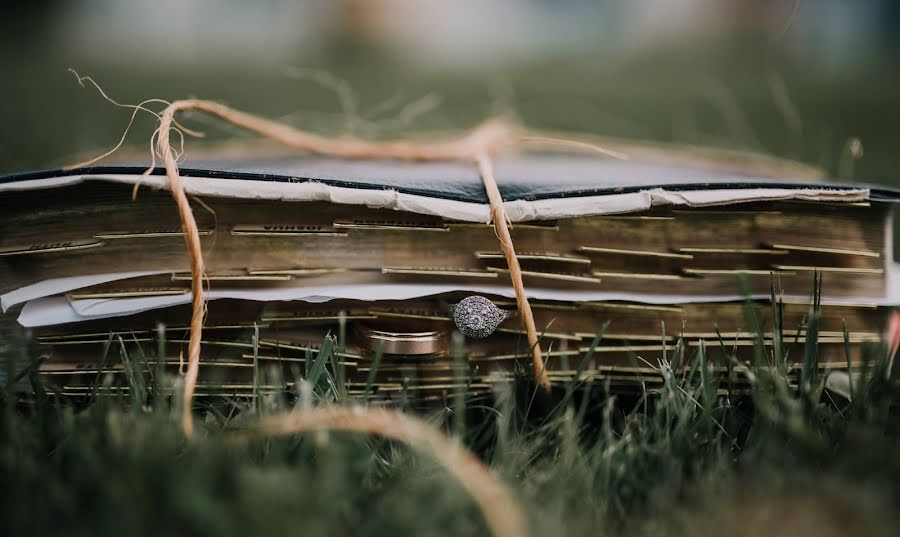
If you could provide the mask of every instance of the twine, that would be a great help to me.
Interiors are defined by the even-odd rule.
[[[520,265],[509,230],[507,213],[493,173],[493,156],[523,147],[533,147],[554,151],[564,150],[596,153],[618,159],[627,159],[626,155],[607,149],[586,141],[546,136],[516,127],[498,118],[491,118],[458,138],[433,142],[418,142],[409,140],[369,141],[351,137],[327,138],[207,100],[189,99],[170,102],[159,99],[150,99],[134,105],[120,103],[109,97],[95,81],[70,69],[83,87],[85,80],[93,85],[109,103],[134,110],[126,131],[113,149],[93,159],[73,165],[69,169],[90,165],[112,154],[121,147],[138,111],[150,113],[159,119],[159,126],[151,137],[153,162],[145,174],[151,173],[155,168],[157,154],[162,158],[170,190],[178,208],[191,268],[192,309],[189,334],[187,368],[184,379],[184,403],[182,423],[185,434],[190,437],[193,431],[192,402],[197,382],[205,307],[203,283],[205,268],[198,227],[181,181],[177,159],[184,153],[184,134],[201,138],[202,133],[185,128],[176,121],[175,114],[187,111],[201,112],[303,152],[344,159],[395,159],[415,162],[430,161],[454,161],[467,162],[477,167],[489,200],[491,220],[508,266],[520,319],[529,345],[535,382],[549,391],[550,381],[544,365],[533,314],[526,294]],[[160,114],[146,107],[153,103],[166,104],[165,108]],[[171,132],[179,136],[180,151],[172,149]]]
[[[192,402],[198,375],[204,313],[203,277],[205,270],[198,228],[180,178],[176,152],[171,148],[170,135],[176,113],[190,110],[203,112],[301,151],[338,158],[353,159],[391,158],[412,161],[465,161],[477,165],[489,199],[492,220],[509,268],[518,309],[531,351],[535,380],[547,390],[551,385],[545,369],[532,311],[526,295],[520,267],[508,228],[508,219],[492,168],[492,156],[516,146],[521,135],[504,122],[494,119],[486,121],[461,138],[444,142],[422,143],[402,140],[392,141],[372,141],[326,138],[236,110],[216,102],[191,99],[171,102],[160,115],[160,124],[157,134],[157,151],[162,157],[170,189],[179,211],[191,265],[192,311],[188,349],[188,367],[185,375],[184,402],[182,425],[186,434],[191,436],[193,429]]]
[[[490,119],[458,138],[440,142],[388,141],[366,141],[355,138],[326,138],[234,109],[216,102],[192,99],[169,102],[158,99],[150,99],[136,105],[122,104],[110,98],[95,81],[70,69],[83,87],[85,81],[92,84],[109,103],[133,110],[127,129],[116,146],[99,157],[68,167],[73,168],[87,166],[112,154],[121,147],[138,111],[150,113],[159,119],[159,127],[150,138],[153,160],[145,175],[155,170],[157,154],[162,158],[170,190],[177,206],[191,266],[192,308],[181,425],[186,437],[191,438],[194,430],[192,404],[197,382],[205,307],[203,283],[205,268],[198,227],[180,177],[178,159],[184,152],[184,135],[203,137],[201,133],[183,127],[174,117],[180,112],[196,111],[211,115],[237,126],[304,152],[345,159],[396,159],[410,161],[462,161],[476,166],[488,197],[491,219],[509,269],[519,314],[531,351],[534,380],[549,391],[551,381],[545,370],[533,314],[526,295],[520,266],[509,230],[507,212],[493,173],[493,156],[525,146],[554,150],[587,151],[621,159],[627,156],[587,142],[547,136],[517,128],[499,119]],[[455,478],[478,505],[492,534],[498,537],[516,537],[528,535],[522,511],[504,486],[475,455],[422,421],[397,411],[376,408],[358,409],[335,407],[321,407],[263,418],[253,429],[237,435],[236,439],[296,433],[314,430],[337,430],[381,435],[430,453]],[[173,149],[171,139],[173,130],[179,137],[180,151]],[[152,103],[166,104],[161,114],[146,107]]]
[[[250,430],[236,435],[235,439],[242,440],[320,430],[336,430],[378,435],[403,443],[432,455],[443,468],[454,477],[477,504],[492,534],[497,537],[522,537],[528,535],[525,517],[508,490],[479,459],[457,441],[452,440],[421,420],[397,411],[375,408],[318,407],[292,413],[263,418]]]

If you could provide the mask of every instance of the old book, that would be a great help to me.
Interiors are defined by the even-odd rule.
[[[859,360],[866,345],[879,341],[888,309],[894,303],[891,207],[899,195],[890,189],[824,183],[774,174],[734,163],[650,157],[624,162],[595,158],[525,155],[497,162],[497,178],[510,218],[513,237],[553,380],[583,375],[625,386],[659,381],[659,361],[683,350],[689,358],[702,344],[711,357],[726,350],[743,360],[754,358],[754,342],[803,345],[814,272],[822,275],[823,315],[818,335],[822,367],[845,367]],[[200,229],[209,286],[210,313],[204,337],[200,394],[252,394],[262,389],[282,389],[304,375],[326,334],[345,333],[339,365],[351,393],[366,389],[376,352],[387,352],[369,387],[386,394],[464,389],[486,392],[528,363],[525,339],[517,318],[509,318],[485,339],[467,341],[467,358],[461,365],[451,357],[452,306],[469,295],[487,296],[499,309],[515,310],[507,265],[488,217],[489,211],[480,178],[469,165],[450,163],[359,162],[293,157],[199,162],[181,170]],[[187,255],[177,213],[161,175],[142,176],[143,166],[31,173],[0,178],[0,287],[4,311],[35,330],[49,357],[42,367],[62,393],[80,393],[90,387],[100,371],[125,375],[124,362],[100,363],[98,350],[114,336],[119,348],[138,347],[150,357],[163,342],[162,368],[175,369],[186,341],[191,297]],[[747,315],[770,319],[772,287],[784,301],[784,333],[777,333],[770,320],[751,326]],[[607,321],[605,338],[584,363],[592,338]],[[259,385],[261,367],[281,380]],[[714,364],[724,376],[734,363]],[[132,185],[146,184],[132,202]]]

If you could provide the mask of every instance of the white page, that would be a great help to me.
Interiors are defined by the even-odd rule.
[[[172,272],[172,270],[163,270],[161,271],[150,271],[124,272],[57,278],[46,280],[14,290],[0,296],[0,302],[3,312],[15,305],[39,298],[65,293],[75,290],[106,283],[132,278]]]
[[[514,291],[509,286],[476,285],[362,284],[360,285],[300,286],[289,288],[267,289],[215,289],[204,295],[210,300],[230,298],[265,302],[294,301],[321,303],[337,299],[352,299],[368,301],[414,299],[454,291],[460,291],[514,298]],[[130,298],[72,300],[59,296],[35,299],[27,302],[18,319],[23,326],[34,327],[122,316],[189,303],[191,294],[169,296]],[[741,295],[676,295],[591,291],[569,291],[552,289],[528,288],[527,293],[531,299],[577,302],[586,301],[626,301],[650,304],[678,304],[704,302],[732,302],[746,299]],[[883,299],[848,297],[828,301],[832,303],[890,305],[900,304],[900,290],[892,288],[889,296]],[[807,295],[785,295],[784,299],[809,300]],[[768,299],[768,293],[749,297],[753,299]],[[896,264],[891,269],[896,272],[900,270]]]

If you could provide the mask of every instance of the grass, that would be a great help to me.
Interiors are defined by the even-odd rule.
[[[529,383],[527,371],[511,384],[498,387],[491,401],[473,400],[460,393],[448,394],[447,405],[424,416],[432,425],[465,443],[507,484],[527,516],[532,535],[892,535],[896,533],[900,495],[899,375],[887,371],[884,348],[871,347],[843,395],[826,387],[827,374],[816,367],[817,305],[809,312],[806,344],[793,344],[781,324],[780,305],[774,296],[770,319],[756,319],[748,307],[748,326],[774,328],[775,344],[766,348],[759,337],[753,363],[738,363],[720,340],[689,353],[682,343],[657,366],[665,381],[661,390],[611,395],[607,386],[585,379],[560,387],[549,397]],[[25,398],[7,385],[0,414],[0,477],[5,492],[0,519],[5,535],[381,535],[486,535],[486,524],[470,498],[430,456],[379,438],[349,433],[321,432],[235,443],[233,433],[256,422],[259,417],[282,412],[301,412],[313,406],[362,404],[340,388],[339,341],[328,338],[296,392],[257,397],[251,400],[207,400],[197,407],[200,433],[187,442],[179,429],[178,381],[159,370],[149,379],[139,372],[154,367],[153,351],[122,353],[133,398],[93,396],[81,401],[63,401],[44,392],[36,373],[26,374],[33,394]],[[726,363],[749,385],[719,384],[708,366]],[[802,355],[799,383],[787,382],[788,358]],[[127,340],[111,336],[104,352],[126,347]],[[453,352],[464,354],[460,341]],[[98,374],[97,387],[107,381]]]

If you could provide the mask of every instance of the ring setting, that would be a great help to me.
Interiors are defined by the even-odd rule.
[[[467,338],[482,339],[491,335],[502,322],[515,315],[515,312],[505,310],[498,307],[488,299],[482,296],[474,295],[463,299],[453,307],[453,320],[457,327]]]

